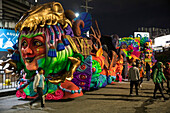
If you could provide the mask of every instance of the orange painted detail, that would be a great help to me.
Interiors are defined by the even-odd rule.
[[[73,90],[79,90],[79,89],[74,83],[69,81],[65,81],[64,83],[61,83],[61,86],[66,89]],[[74,98],[78,97],[83,96],[83,95],[82,91],[81,93],[76,93],[72,94],[69,92],[64,92],[64,95],[62,99]]]

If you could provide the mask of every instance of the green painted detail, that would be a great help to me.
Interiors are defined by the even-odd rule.
[[[29,85],[24,89],[22,90],[24,91],[26,95],[30,95],[30,91],[29,88],[30,90],[30,85]]]
[[[100,74],[92,74],[92,79],[100,76]]]
[[[58,88],[58,86],[49,82],[48,83],[48,92],[46,93],[54,93]]]
[[[31,82],[28,86],[23,89],[23,90],[25,93],[27,95],[32,97],[36,95],[37,93],[38,92],[34,92],[33,87],[33,82]],[[47,90],[47,84],[45,80],[44,85],[43,94],[46,94]]]
[[[40,32],[38,33],[34,33],[28,34],[30,33],[26,34],[21,34],[19,38],[20,41],[23,37],[25,37],[30,38],[35,37],[39,35],[40,35],[44,34]]]
[[[22,90],[24,91],[26,95],[31,96],[35,96],[36,94],[36,92],[34,92],[33,87],[33,82],[32,82],[24,89]]]
[[[96,74],[102,72],[102,69],[99,62],[95,60],[92,60],[92,68],[96,68],[96,71],[94,73]]]
[[[68,57],[74,56],[73,55],[73,50],[70,48],[69,47],[67,51],[66,49],[62,51],[57,51],[57,57],[47,57],[45,58],[44,67],[43,69],[45,70],[45,77],[49,75],[51,73],[57,73],[61,71],[66,68],[68,61]]]
[[[42,58],[37,61],[39,66],[40,67],[44,68],[45,61],[45,57],[43,58]]]
[[[90,84],[90,88],[95,88],[96,89],[101,87],[104,82],[105,81],[100,81],[99,75],[100,76],[101,76],[100,73],[101,71],[102,73],[102,70],[99,62],[95,60],[92,60],[92,68],[95,68],[96,70],[96,71],[92,73],[91,83]]]

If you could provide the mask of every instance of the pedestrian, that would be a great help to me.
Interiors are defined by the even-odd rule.
[[[158,62],[157,65],[157,67],[154,71],[153,77],[153,81],[155,85],[154,94],[153,93],[153,98],[156,99],[156,93],[158,89],[159,89],[159,90],[161,94],[164,99],[164,100],[168,100],[169,99],[165,97],[163,93],[163,91],[161,85],[162,80],[164,80],[166,82],[167,81],[163,73],[163,63],[162,62]]]
[[[170,92],[170,83],[169,85],[170,79],[170,63],[167,62],[165,66],[166,66],[164,69],[164,74],[167,80],[167,84],[168,92]]]
[[[139,71],[140,70],[136,67],[136,63],[134,61],[132,64],[133,67],[130,68],[128,74],[128,78],[130,82],[130,95],[132,95],[133,89],[134,84],[135,85],[136,93],[137,96],[138,94],[138,86],[140,78]]]
[[[34,92],[37,92],[38,96],[38,97],[31,101],[30,104],[30,108],[32,108],[32,104],[39,100],[41,100],[41,107],[43,110],[45,102],[44,100],[45,100],[43,95],[44,83],[45,78],[43,74],[44,72],[44,71],[40,66],[38,69],[38,73],[35,75],[33,84],[33,88]]]
[[[139,87],[142,87],[143,80],[144,70],[141,64],[141,63],[140,61],[138,65],[137,65],[139,70],[140,76]]]
[[[147,81],[151,80],[150,79],[150,66],[148,62],[146,62],[146,71]]]
[[[19,76],[16,82],[16,84],[20,84],[19,80],[20,81],[23,77],[23,75],[25,75],[25,73],[24,69],[22,69],[19,74]]]
[[[151,79],[153,79],[154,70],[157,68],[157,63],[159,62],[156,62],[153,66],[152,68]]]

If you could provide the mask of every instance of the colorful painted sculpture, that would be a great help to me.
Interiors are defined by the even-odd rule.
[[[83,95],[80,88],[70,81],[73,79],[73,74],[76,70],[76,69],[80,64],[82,62],[75,57],[73,57],[75,48],[70,46],[72,42],[69,42],[69,39],[73,36],[73,32],[71,28],[72,24],[70,20],[66,18],[63,8],[60,3],[56,2],[48,3],[38,6],[34,7],[23,15],[20,20],[17,24],[15,30],[20,30],[20,35],[19,35],[17,47],[13,54],[12,59],[13,61],[22,64],[16,67],[18,71],[24,68],[26,73],[25,77],[21,79],[20,84],[18,88],[17,95],[18,97],[24,95],[24,98],[35,98],[37,93],[33,91],[33,82],[34,76],[38,67],[42,67],[45,71],[44,75],[46,78],[45,84],[45,88],[43,91],[45,96],[47,100],[54,100],[70,98],[74,98]],[[65,35],[69,33],[71,35]]]
[[[104,56],[108,59],[105,59],[105,63],[110,65],[105,65],[105,69],[102,72],[102,74],[106,73],[108,77],[110,76],[112,81],[108,83],[112,83],[117,80],[118,81],[122,81],[122,75],[124,60],[126,63],[126,54],[125,56],[122,50],[118,47],[119,43],[119,39],[118,35],[113,35],[111,36],[103,36],[101,40],[101,41],[105,46],[106,44],[106,48],[109,47],[107,48],[109,49],[104,49]],[[127,70],[124,71],[124,77],[126,72],[127,74]],[[120,62],[121,60],[121,64]],[[110,81],[109,79],[108,81]]]
[[[18,75],[18,77],[21,70],[25,71],[24,77],[20,77],[19,84],[16,95],[17,97],[28,98],[35,98],[37,95],[37,93],[33,91],[33,82],[36,71],[39,67],[44,69],[45,82],[44,80],[45,87],[43,91],[46,100],[57,100],[62,99],[73,98],[78,97],[83,95],[82,90],[87,91],[100,88],[112,83],[117,80],[118,81],[122,81],[122,73],[124,61],[126,61],[126,57],[118,46],[119,42],[119,37],[115,35],[109,39],[112,40],[107,42],[109,43],[103,43],[102,39],[106,40],[102,36],[96,21],[96,26],[97,30],[94,30],[91,26],[92,34],[88,38],[84,33],[90,29],[91,23],[88,22],[92,20],[90,15],[86,13],[81,14],[82,17],[76,18],[74,14],[71,10],[66,10],[65,13],[61,4],[57,2],[52,2],[41,5],[32,7],[31,9],[24,14],[16,25],[15,30],[19,30],[20,34],[18,38],[18,43],[14,47],[15,50],[8,50],[13,54],[10,60],[9,60],[1,64],[3,67],[7,63],[11,64],[8,68],[9,70],[13,70],[13,75]],[[105,45],[109,48],[108,52],[104,45]]]
[[[78,86],[82,88],[83,90],[88,91],[90,90],[90,87],[92,75],[92,57],[90,54],[86,59],[82,61],[81,65],[78,67],[74,74],[74,77],[72,81],[74,83]]]
[[[141,39],[141,51],[142,55],[141,53],[141,59],[145,61],[145,66],[147,62],[148,63],[152,69],[153,63],[155,63],[156,62],[153,51],[152,44],[152,40],[147,37],[140,37]]]
[[[141,35],[136,35],[140,37],[138,37],[132,38],[134,37],[125,37],[120,40],[120,44],[119,45],[126,54],[126,56],[129,60],[129,63],[134,62],[136,62],[136,60],[141,60],[145,62],[142,62],[146,65],[147,62],[150,66],[151,68],[152,66],[152,64],[156,62],[155,57],[154,59],[153,50],[151,46],[152,44],[151,38],[150,40],[148,37],[141,37]]]

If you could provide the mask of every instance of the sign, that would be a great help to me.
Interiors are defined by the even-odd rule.
[[[150,38],[149,32],[134,32],[134,37],[140,37],[140,35],[142,39],[142,37],[146,37]]]
[[[16,33],[15,30],[4,29],[0,29],[0,51],[7,51],[7,49],[14,49],[12,46],[18,42],[18,40],[19,32],[17,31]]]

